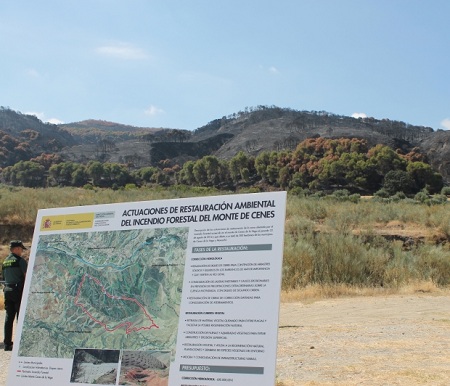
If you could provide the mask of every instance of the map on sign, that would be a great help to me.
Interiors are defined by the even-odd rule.
[[[38,242],[18,355],[29,357],[72,358],[77,348],[141,350],[174,350],[176,341],[188,235],[188,228],[176,228],[146,229],[40,235]]]

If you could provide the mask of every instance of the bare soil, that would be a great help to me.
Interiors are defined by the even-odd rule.
[[[277,364],[277,378],[279,386],[310,385],[450,385],[450,296],[420,295],[395,295],[384,297],[368,297],[337,299],[319,301],[312,304],[292,303],[282,303],[281,307]]]

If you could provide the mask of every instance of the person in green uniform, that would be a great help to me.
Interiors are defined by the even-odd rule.
[[[12,351],[13,343],[12,339],[14,318],[18,318],[21,301],[27,266],[27,262],[22,257],[23,251],[27,249],[20,240],[14,240],[10,242],[10,254],[7,256],[2,265],[2,270],[3,278],[5,282],[4,287],[4,299],[6,315],[5,314],[4,333],[4,351]]]

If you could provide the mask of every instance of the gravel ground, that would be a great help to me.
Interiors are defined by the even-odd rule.
[[[439,385],[450,386],[450,296],[405,295],[401,296],[349,298],[319,301],[311,304],[295,303],[281,303],[277,364],[277,379],[280,385],[286,386],[313,385],[366,385],[370,386],[385,385]],[[6,381],[11,352],[4,352],[2,342],[0,348],[0,386],[6,385]],[[4,311],[0,311],[0,324],[3,329]]]

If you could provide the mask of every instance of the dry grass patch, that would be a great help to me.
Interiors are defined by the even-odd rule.
[[[450,294],[450,288],[441,288],[431,281],[415,281],[398,288],[368,287],[358,287],[345,284],[327,285],[312,284],[305,287],[281,292],[281,302],[290,303],[296,302],[311,303],[320,300],[333,298],[348,297],[375,296],[382,296],[399,294],[404,295],[422,293],[434,295],[443,295]]]
[[[286,380],[282,380],[284,381],[278,381],[276,382],[276,386],[295,386],[299,383],[295,381]]]

